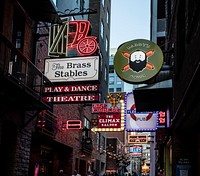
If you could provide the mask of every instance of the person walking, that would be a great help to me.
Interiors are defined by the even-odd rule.
[[[60,171],[59,169],[59,173],[58,176],[66,176],[63,171],[62,168]]]
[[[78,170],[74,170],[74,172],[72,176],[82,176],[76,171]]]

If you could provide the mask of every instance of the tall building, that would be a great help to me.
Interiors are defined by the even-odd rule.
[[[96,1],[88,0],[84,1],[82,0],[71,3],[67,1],[61,0],[57,0],[56,3],[57,8],[60,13],[60,15],[63,19],[68,18],[70,19],[68,20],[87,20],[90,22],[91,26],[91,32],[93,36],[97,37],[98,44],[99,46],[100,68],[100,78],[99,82],[101,82],[100,86],[101,98],[102,101],[106,101],[106,99],[108,88],[108,81],[109,59],[110,37],[110,26],[111,4],[110,0],[108,1],[103,0],[99,1],[95,0]]]
[[[99,57],[99,63],[98,68],[99,79],[95,82],[89,82],[89,83],[98,85],[99,91],[99,102],[107,102],[108,86],[108,71],[109,55],[110,31],[110,1],[78,1],[70,3],[66,1],[57,0],[56,5],[61,16],[63,20],[67,20],[71,23],[78,21],[83,25],[84,22],[80,21],[89,21],[90,25],[89,35],[93,36],[97,40],[98,44],[98,52],[94,54]],[[96,118],[96,115],[91,114],[91,103],[84,103],[84,109],[81,104],[76,107],[81,108],[83,112],[84,129],[86,129],[86,132],[83,132],[85,138],[91,138],[93,142],[93,150],[85,151],[79,154],[75,150],[74,153],[75,156],[73,161],[74,165],[73,167],[84,175],[83,167],[86,171],[91,170],[100,173],[98,174],[105,172],[106,162],[105,151],[104,153],[106,142],[106,135],[102,132],[98,132],[94,133],[89,130],[93,127],[91,121]],[[67,113],[68,109],[71,109],[70,105],[64,105],[54,108],[54,112],[58,115],[61,110],[63,113]],[[84,27],[80,25],[80,29],[75,30],[81,33]],[[77,56],[72,53],[66,57],[77,57]],[[86,84],[87,81],[83,82],[83,81],[78,84]],[[85,55],[81,58],[87,58]],[[65,117],[66,119],[71,117]],[[85,162],[87,164],[81,164]],[[84,141],[81,142],[84,143]]]
[[[124,81],[121,80],[117,75],[114,69],[114,56],[116,52],[117,49],[113,48],[111,48],[110,51],[109,67],[109,91],[110,93],[115,92],[124,92]]]
[[[168,115],[168,124],[164,134],[159,136],[164,136],[165,140],[160,147],[164,147],[163,152],[160,152],[160,163],[164,168],[166,176],[186,174],[189,175],[200,175],[199,163],[200,159],[199,150],[199,146],[200,140],[198,123],[199,125],[199,86],[197,83],[200,75],[199,68],[199,63],[200,61],[198,55],[199,48],[200,34],[199,26],[200,22],[198,8],[199,10],[199,4],[196,0],[186,1],[179,1],[167,0],[162,2],[164,7],[160,9],[165,9],[166,25],[165,51],[164,53],[169,65],[173,66],[172,73],[172,84],[173,94],[170,103],[168,104],[169,108]],[[158,2],[158,9],[160,5]]]
[[[74,169],[78,170],[81,175],[85,176],[89,170],[93,170],[99,174],[105,171],[106,161],[104,151],[106,143],[105,134],[99,132],[95,133],[91,133],[91,120],[95,118],[91,112],[91,102],[75,103],[72,101],[85,100],[90,100],[94,97],[99,97],[98,102],[102,102],[106,101],[108,82],[109,45],[110,11],[110,1],[63,1],[63,5],[67,2],[67,7],[60,5],[65,9],[59,9],[59,1],[55,4],[51,1],[40,2],[19,0],[20,1],[1,1],[0,44],[0,77],[3,85],[0,90],[0,95],[2,100],[0,114],[0,147],[1,151],[0,158],[0,175],[9,175],[11,176],[40,174],[52,176],[57,175],[61,168],[66,175],[71,175]],[[91,56],[95,59],[99,57],[99,80],[82,82],[78,85],[74,83],[59,82],[58,84],[50,80],[46,67],[46,63],[58,62],[55,60],[62,57],[61,61],[69,62],[66,60],[66,48],[74,28],[69,28],[64,25],[59,29],[59,25],[63,24],[63,19],[67,22],[74,20],[89,20],[91,27],[88,34],[96,37],[99,45],[98,52]],[[74,71],[64,70],[65,74],[57,74],[64,76],[71,74],[73,75]],[[77,95],[69,91],[73,91],[77,92],[83,89],[84,95],[81,92]],[[80,62],[73,65],[76,69],[80,69]],[[52,43],[51,39],[56,39],[56,35],[59,42]],[[61,41],[65,44],[61,46],[56,45]],[[57,65],[55,69],[64,69]],[[83,25],[88,25],[89,23],[84,21]],[[93,93],[84,92],[87,89]],[[58,101],[65,101],[65,103],[58,103]],[[51,36],[53,29],[55,33]],[[71,22],[71,24],[80,24]],[[64,73],[59,71],[56,73]],[[56,51],[58,55],[54,53]]]
[[[54,6],[50,0],[43,3],[32,1],[27,2],[22,0],[18,1],[8,1],[2,0],[0,6],[1,12],[0,19],[0,78],[2,85],[0,89],[0,97],[1,101],[0,116],[0,175],[8,175],[12,176],[23,175],[34,175],[34,167],[36,172],[38,168],[37,163],[32,163],[31,158],[32,137],[34,132],[37,133],[39,129],[47,129],[46,132],[46,138],[43,138],[43,141],[49,139],[54,139],[55,135],[56,125],[50,120],[55,120],[51,112],[52,108],[52,103],[44,101],[42,97],[43,91],[45,84],[53,85],[43,73],[41,69],[36,66],[38,55],[42,54],[46,57],[45,53],[38,53],[38,48],[42,48],[42,45],[39,47],[38,36],[38,24],[39,22],[46,25],[49,23],[60,23],[61,21]],[[46,151],[51,151],[40,144],[37,149],[38,164],[40,165],[40,169],[44,169],[41,161],[51,160],[53,155]],[[52,174],[50,175],[56,174],[56,169],[53,173],[53,167],[51,168]],[[49,119],[40,121],[45,116]],[[43,28],[44,33],[49,31]],[[48,13],[43,10],[48,8]],[[42,114],[45,110],[46,115]],[[48,123],[45,128],[45,123]]]

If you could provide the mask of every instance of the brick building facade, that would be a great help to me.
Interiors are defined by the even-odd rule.
[[[102,147],[105,147],[105,135],[98,133],[94,133],[90,132],[90,125],[88,125],[92,118],[91,110],[91,106],[86,103],[80,104],[58,104],[54,105],[50,102],[43,101],[43,88],[46,86],[54,86],[44,75],[44,61],[48,56],[48,37],[50,24],[59,24],[61,20],[56,12],[54,4],[50,1],[31,1],[28,3],[23,0],[16,1],[12,0],[8,1],[1,1],[0,12],[1,10],[0,35],[0,78],[2,85],[0,89],[1,104],[0,115],[0,175],[18,176],[35,175],[41,174],[52,176],[57,175],[60,169],[63,169],[66,175],[71,175],[76,168],[82,176],[87,174],[88,169],[95,170],[99,173],[105,171],[105,154],[100,154]],[[75,119],[83,122],[83,129],[79,130],[66,130],[65,126],[66,120]],[[82,137],[86,135],[87,139]],[[48,12],[44,10],[48,8]]]

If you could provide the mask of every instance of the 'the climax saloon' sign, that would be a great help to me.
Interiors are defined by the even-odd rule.
[[[52,59],[45,59],[45,76],[52,82],[68,82],[87,81],[95,81],[99,79],[99,56],[91,56],[89,57],[81,57]]]
[[[99,114],[98,117],[98,128],[121,128],[121,114]]]
[[[122,96],[119,94],[116,95],[116,97],[113,97],[112,93],[107,96],[108,98],[110,103],[100,103],[92,104],[92,113],[94,113],[98,114],[98,118],[96,119],[92,119],[92,124],[93,128],[90,130],[95,131],[123,131],[124,129],[124,100],[121,100]]]
[[[140,112],[140,113],[136,111],[136,108],[133,94],[134,93],[130,92],[126,94],[125,101],[125,129],[128,131],[154,131],[157,129],[158,123],[158,112]]]
[[[114,68],[118,76],[124,81],[130,83],[139,83],[144,82],[150,79],[156,75],[160,70],[162,66],[163,62],[163,54],[159,46],[152,42],[148,40],[140,39],[136,40],[134,40],[126,42],[119,47],[115,55],[114,60]]]

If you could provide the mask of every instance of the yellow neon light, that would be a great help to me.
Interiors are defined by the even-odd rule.
[[[124,123],[125,125],[124,118],[124,111],[125,105],[124,100],[120,100],[121,106],[121,128],[93,128],[90,130],[94,132],[99,131],[105,131],[103,132],[110,131],[123,131],[124,129]]]

